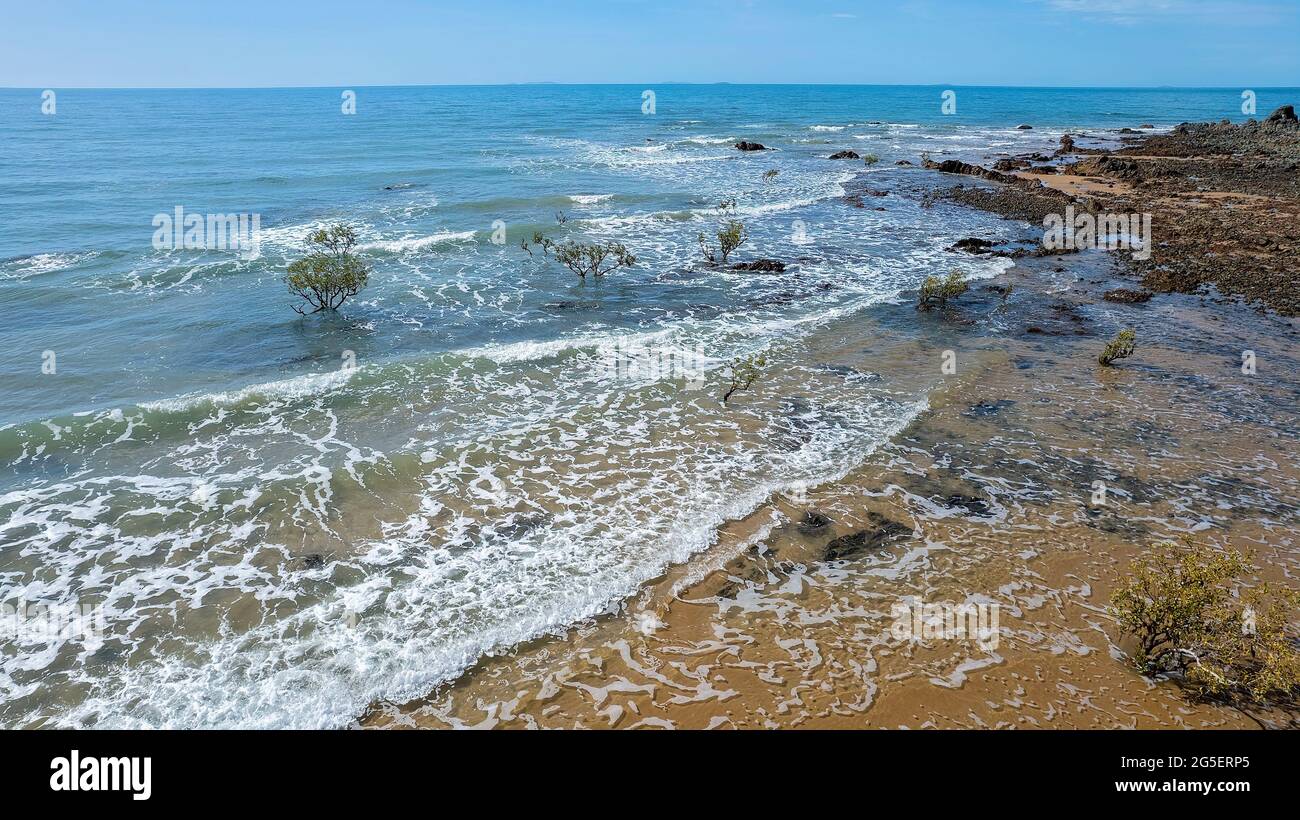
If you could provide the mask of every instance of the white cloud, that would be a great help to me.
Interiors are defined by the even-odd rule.
[[[1286,8],[1275,4],[1238,2],[1219,0],[1039,0],[1055,10],[1113,23],[1133,24],[1171,18],[1192,19],[1202,22],[1209,20],[1238,24],[1257,25],[1273,22],[1286,15]]]

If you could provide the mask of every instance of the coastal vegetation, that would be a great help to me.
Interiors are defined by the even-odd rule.
[[[942,278],[937,275],[929,275],[921,285],[917,308],[921,310],[928,310],[935,306],[945,310],[949,300],[955,299],[967,292],[969,286],[963,273],[958,270],[952,270],[947,276]]]
[[[337,224],[330,227],[313,231],[305,240],[310,253],[289,265],[286,281],[291,292],[306,302],[309,309],[296,304],[291,307],[301,315],[309,315],[325,310],[335,311],[349,298],[358,294],[368,284],[370,267],[351,251],[357,243],[357,233],[347,225]]]
[[[1258,703],[1271,696],[1293,696],[1300,688],[1300,649],[1286,628],[1300,600],[1300,593],[1262,583],[1234,596],[1234,588],[1249,567],[1241,553],[1224,552],[1186,540],[1161,542],[1130,566],[1124,583],[1112,594],[1111,609],[1122,629],[1138,641],[1133,663],[1145,674],[1174,674],[1199,695]]]
[[[721,400],[723,405],[727,404],[730,398],[737,392],[749,390],[761,375],[766,365],[766,359],[765,354],[757,354],[747,357],[739,357],[733,360],[728,366],[729,385]]]
[[[600,278],[621,268],[635,266],[636,258],[621,242],[583,242],[572,239],[557,243],[539,232],[534,234],[532,244],[540,248],[546,258],[555,260],[575,274],[585,283],[587,277]],[[529,242],[521,239],[521,248],[532,256],[533,252]]]
[[[863,157],[865,165],[869,166],[877,164],[879,161],[879,157],[874,154],[868,154]]]
[[[719,212],[727,217],[715,233],[716,245],[705,232],[699,232],[698,241],[704,259],[710,264],[726,264],[731,254],[748,240],[748,232],[746,226],[741,222],[729,216],[735,212],[736,203],[734,199],[723,200],[718,207]]]
[[[1132,356],[1135,350],[1135,343],[1136,335],[1134,329],[1125,329],[1107,344],[1098,358],[1099,363],[1104,366],[1109,366],[1116,360]]]
[[[779,171],[776,169],[770,169],[764,172],[763,177],[764,181],[771,182],[779,175]]]

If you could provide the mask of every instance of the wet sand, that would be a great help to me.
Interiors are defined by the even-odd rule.
[[[1196,296],[1160,295],[1141,305],[1111,304],[1100,297],[1109,288],[1135,284],[1116,275],[1113,256],[1091,252],[1023,261],[994,283],[976,283],[952,316],[919,313],[907,304],[891,306],[871,328],[858,319],[818,336],[807,355],[907,383],[940,378],[927,410],[844,480],[772,498],[761,510],[720,530],[715,547],[647,586],[619,611],[480,662],[454,683],[410,704],[376,704],[358,723],[364,727],[810,728],[935,727],[1139,728],[1296,726],[1297,716],[1269,709],[1254,714],[1188,699],[1173,682],[1146,680],[1129,667],[1106,601],[1129,560],[1154,541],[1182,535],[1251,551],[1261,577],[1293,584],[1300,569],[1300,454],[1293,416],[1299,391],[1295,321]],[[997,605],[996,647],[963,636],[900,641],[894,629],[899,603]],[[885,520],[903,525],[893,539],[829,561],[827,544]],[[1123,326],[1137,329],[1138,354],[1109,369],[1096,365],[1099,348]],[[820,511],[833,522],[821,532],[799,526],[807,510]],[[1256,351],[1258,371],[1250,376],[1241,370],[1242,350]],[[956,374],[940,373],[944,350],[956,353]],[[1095,504],[1096,481],[1106,482],[1105,503]],[[1014,286],[1005,304],[994,287]],[[760,387],[744,401],[767,401]]]

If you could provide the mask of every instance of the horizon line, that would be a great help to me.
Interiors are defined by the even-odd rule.
[[[775,86],[843,88],[928,88],[979,89],[1149,91],[1228,91],[1245,89],[1284,90],[1300,89],[1300,85],[1216,85],[1166,85],[1144,86],[1108,85],[1018,85],[927,83],[848,83],[806,82],[660,81],[648,83],[620,82],[603,82],[518,81],[503,83],[420,83],[232,86],[86,86],[62,85],[30,86],[0,86],[0,91],[40,91],[50,89],[81,91],[243,91],[272,90],[318,90],[360,88],[375,89],[398,88],[500,88],[541,86],[564,87],[614,87],[713,86],[764,87]]]

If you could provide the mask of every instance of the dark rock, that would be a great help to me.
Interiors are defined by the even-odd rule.
[[[987,501],[978,497],[955,494],[942,501],[947,508],[957,508],[965,510],[968,514],[978,517],[988,517],[992,515],[992,509]]]
[[[805,536],[814,536],[819,535],[826,531],[833,522],[829,517],[817,510],[806,510],[797,526],[798,531]]]
[[[1032,130],[1033,126],[1026,124],[1022,124],[1017,126],[1017,130]]]
[[[752,261],[731,265],[731,269],[737,271],[743,271],[777,273],[784,272],[787,267],[785,263],[778,260],[766,259],[760,259]]]
[[[836,160],[854,160],[861,159],[861,156],[854,151],[850,150],[843,150],[829,156],[829,159]]]
[[[972,237],[968,237],[960,240],[953,245],[951,249],[964,251],[972,253],[985,253],[995,245],[992,241]]]
[[[1001,410],[1015,405],[1017,403],[1012,400],[998,400],[993,402],[981,401],[976,404],[971,406],[966,415],[977,417],[986,417],[995,415]]]
[[[863,553],[879,550],[912,535],[912,528],[872,511],[867,516],[869,527],[854,533],[834,539],[826,545],[824,559],[830,561],[854,557]]]
[[[913,163],[905,159],[896,161],[895,165],[898,166],[910,167],[913,166]]]
[[[742,151],[756,151],[771,150],[759,143],[746,141],[741,141],[736,143],[735,148]]]
[[[1155,126],[1151,124],[1143,124],[1139,126],[1139,129],[1154,129]]]
[[[304,556],[304,561],[305,569],[317,569],[322,568],[325,564],[325,558],[322,554],[315,553]]]
[[[1103,294],[1103,299],[1111,302],[1127,304],[1143,303],[1149,301],[1154,294],[1150,291],[1119,288],[1108,291]]]
[[[1293,124],[1298,122],[1297,117],[1293,105],[1283,105],[1273,112],[1265,121],[1267,123],[1288,123]]]
[[[933,170],[942,172],[975,176],[990,181],[1011,184],[1041,187],[1037,180],[1032,181],[957,160],[946,160],[942,162],[936,162],[932,160],[924,160],[923,167],[928,170]]]
[[[1062,136],[1060,143],[1060,148],[1055,152],[1057,156],[1073,153],[1075,150],[1075,144],[1073,138],[1068,134]]]

